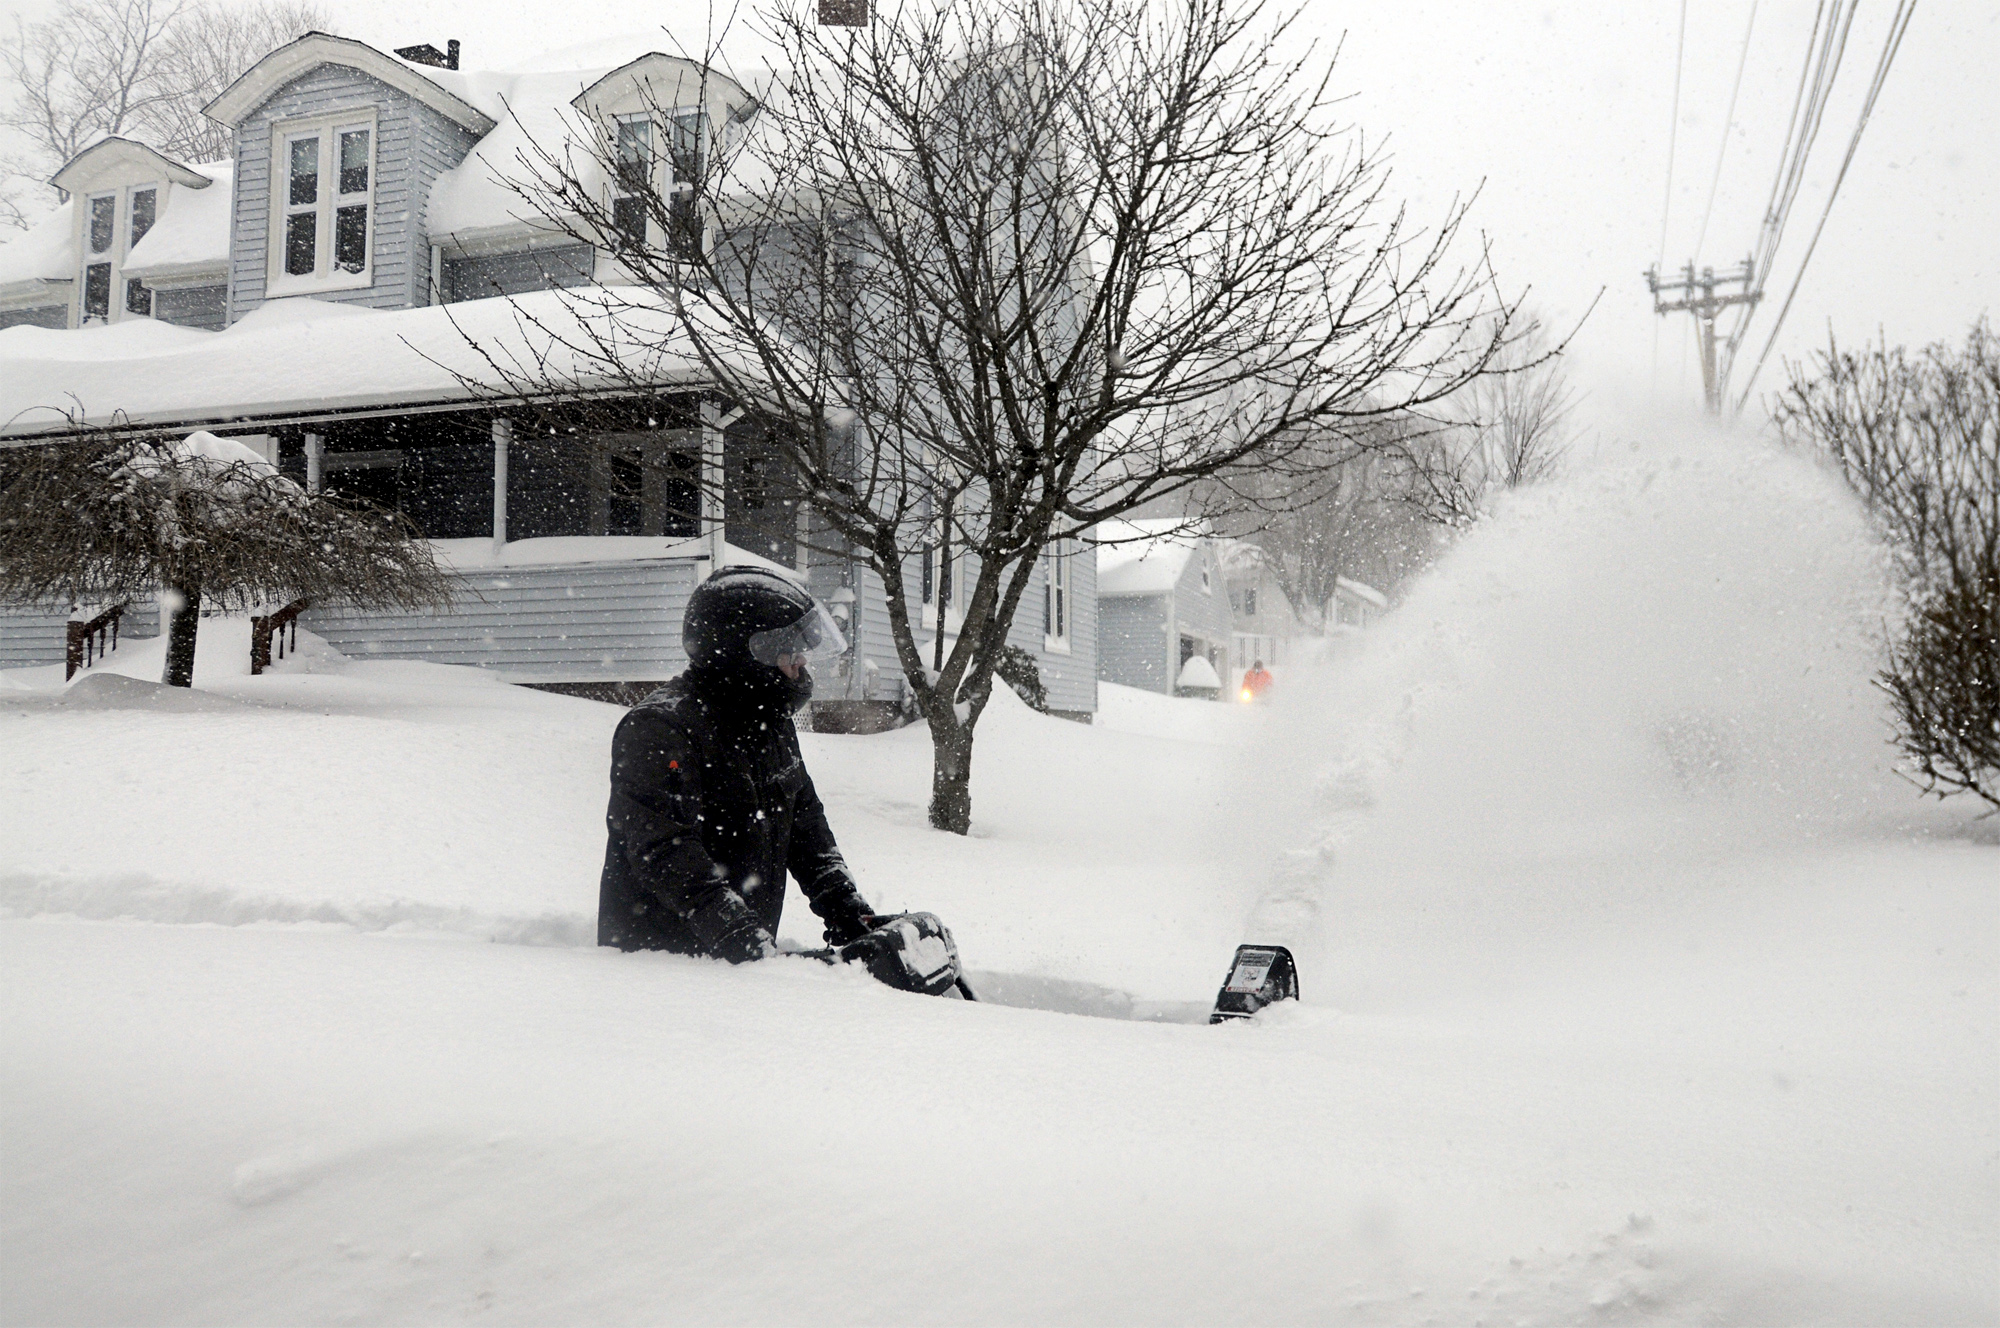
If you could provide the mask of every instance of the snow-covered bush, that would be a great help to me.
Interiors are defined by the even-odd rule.
[[[1910,597],[1910,621],[1879,681],[1893,699],[1907,769],[1926,791],[1942,796],[1969,791],[2000,808],[2000,342],[1983,319],[1972,328],[1962,348],[1939,342],[1912,356],[1881,343],[1855,354],[1832,344],[1809,365],[1797,366],[1774,414],[1787,437],[1815,448],[1835,464],[1882,524]]]
[[[448,602],[451,583],[408,521],[397,513],[306,492],[243,444],[202,431],[183,439],[90,438],[17,448],[0,460],[0,601],[39,603],[114,602],[163,591],[172,614],[163,682],[191,686],[197,623],[203,603],[235,610],[302,599],[375,608],[421,608]]]

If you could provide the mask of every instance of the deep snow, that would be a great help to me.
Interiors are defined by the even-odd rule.
[[[197,692],[173,695],[114,676],[0,675],[0,939],[6,972],[0,1032],[0,1315],[7,1322],[1544,1323],[2000,1322],[2000,1030],[1994,981],[2000,848],[1892,780],[1869,669],[1886,610],[1876,555],[1853,505],[1810,468],[1739,441],[1692,440],[1614,456],[1497,514],[1332,670],[1289,670],[1268,706],[1213,705],[1106,688],[1100,725],[1070,726],[1002,700],[980,728],[972,837],[926,830],[927,750],[921,732],[804,739],[837,832],[875,903],[942,913],[992,993],[1143,1016],[1201,1008],[1240,939],[1284,939],[1300,952],[1306,1001],[1224,1029],[912,998],[798,959],[742,968],[588,946],[612,708],[508,688],[463,670],[339,659],[312,647],[265,678],[239,677],[238,623],[206,623]],[[157,676],[157,647],[126,645],[110,668]],[[795,896],[787,931],[814,940]]]

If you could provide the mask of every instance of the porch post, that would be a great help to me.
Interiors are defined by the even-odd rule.
[[[725,555],[725,498],[724,437],[721,408],[712,396],[704,396],[701,405],[701,466],[700,499],[702,535],[706,541],[710,576],[722,568]]]
[[[493,548],[496,559],[503,554],[508,540],[507,523],[507,504],[509,449],[513,432],[512,420],[504,417],[497,417],[492,421],[491,432],[493,447]]]
[[[324,440],[322,435],[310,432],[305,435],[304,446],[307,474],[307,492],[317,494],[322,491],[323,474]]]

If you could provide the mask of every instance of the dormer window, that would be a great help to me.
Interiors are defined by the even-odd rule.
[[[653,242],[649,225],[650,199],[656,194],[665,202],[668,226],[663,245],[671,256],[684,257],[698,252],[702,235],[695,194],[705,168],[707,116],[697,108],[684,108],[662,113],[657,119],[650,113],[622,115],[615,120],[612,219],[620,247],[629,248]]]
[[[360,288],[370,284],[375,130],[373,122],[358,123],[320,122],[302,126],[295,123],[275,130],[275,156],[280,168],[272,240],[271,294]]]

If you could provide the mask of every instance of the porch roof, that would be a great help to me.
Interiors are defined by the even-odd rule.
[[[492,405],[633,387],[698,387],[710,381],[676,313],[634,289],[607,300],[602,289],[558,290],[396,311],[380,311],[307,299],[274,300],[218,333],[135,319],[104,327],[64,331],[21,326],[0,330],[0,438],[22,439],[71,433],[86,427],[184,427],[296,422],[399,409]]]

